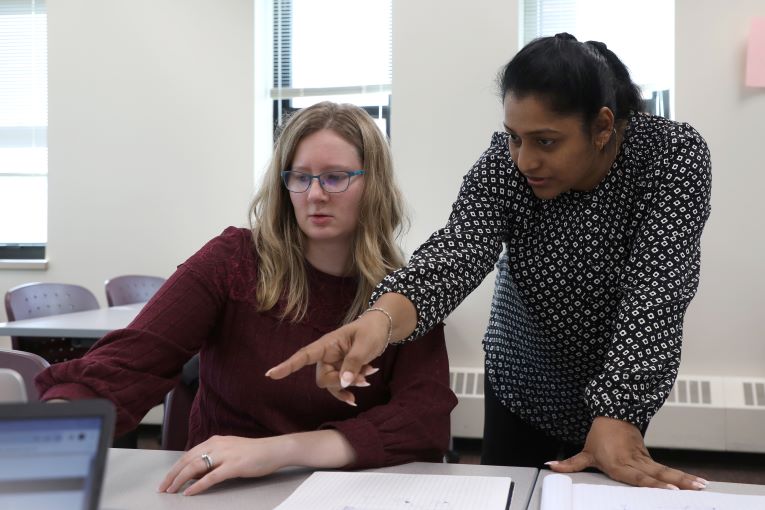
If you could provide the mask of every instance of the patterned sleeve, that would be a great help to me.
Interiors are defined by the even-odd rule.
[[[406,340],[421,336],[453,311],[482,281],[491,270],[499,255],[503,240],[508,237],[512,198],[520,188],[518,180],[513,178],[513,169],[507,149],[507,136],[503,133],[495,133],[491,144],[464,178],[458,197],[454,203],[447,225],[433,234],[426,242],[415,251],[407,266],[387,276],[376,289],[371,299],[372,304],[384,293],[393,292],[406,296],[415,306],[418,316],[416,329]],[[521,202],[516,202],[516,209],[527,207]]]
[[[670,133],[668,150],[659,162],[665,176],[650,200],[651,208],[642,224],[619,282],[623,295],[614,324],[614,334],[607,354],[603,372],[588,383],[586,395],[592,415],[612,417],[630,422],[640,427],[645,425],[663,404],[673,385],[677,374],[680,358],[684,314],[698,287],[699,279],[701,232],[710,212],[711,169],[709,152],[705,142],[694,129],[684,123],[682,131]]]

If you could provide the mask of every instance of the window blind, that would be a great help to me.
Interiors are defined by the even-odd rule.
[[[0,246],[16,248],[21,245],[43,245],[47,239],[47,24],[46,4],[44,0],[0,0],[0,219]]]
[[[391,0],[324,0],[320,2],[313,0],[274,0],[274,80],[271,97],[276,100],[304,97],[310,97],[364,94],[389,94],[391,85],[391,48],[392,44],[391,23]]]
[[[577,11],[576,0],[524,0],[523,5],[522,38],[522,45],[526,44],[537,37],[554,35],[563,32],[574,33],[576,28],[576,19]]]

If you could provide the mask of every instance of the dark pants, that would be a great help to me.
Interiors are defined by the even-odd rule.
[[[583,444],[576,444],[563,441],[549,436],[523,421],[501,403],[496,396],[487,377],[485,377],[484,388],[485,411],[481,463],[491,465],[519,466],[541,468],[546,461],[565,459],[578,453],[583,449]]]
[[[485,411],[481,463],[489,465],[499,465],[542,468],[544,463],[553,460],[564,460],[582,451],[584,444],[571,443],[551,437],[522,420],[503,405],[496,396],[487,376],[485,376],[484,387]],[[641,429],[641,434],[645,436],[647,425]]]

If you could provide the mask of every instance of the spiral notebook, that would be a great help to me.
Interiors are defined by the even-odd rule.
[[[467,476],[358,472],[316,472],[303,482],[293,494],[274,510],[304,510],[308,508],[315,510],[454,510],[505,510],[509,508],[512,494],[513,483],[510,477]]]

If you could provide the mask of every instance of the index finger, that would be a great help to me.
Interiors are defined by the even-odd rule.
[[[308,365],[314,364],[323,359],[327,351],[327,341],[325,336],[314,342],[301,348],[286,360],[279,364],[269,369],[264,376],[277,380],[282,379]]]

